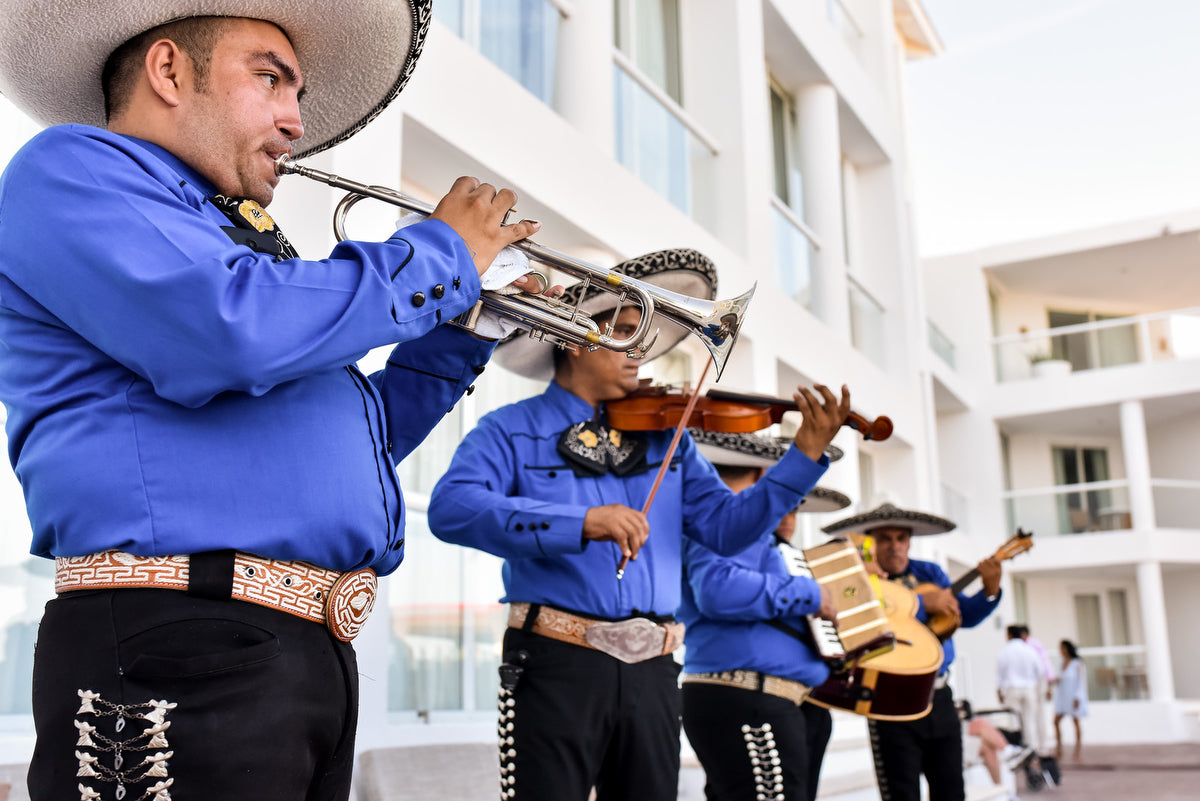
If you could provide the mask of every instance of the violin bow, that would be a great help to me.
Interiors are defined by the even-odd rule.
[[[686,429],[700,393],[701,386],[705,380],[709,369],[713,362],[711,354],[702,371],[694,392],[688,400],[679,423],[676,428],[672,439],[648,496],[641,511],[643,515],[647,514],[673,457],[684,430]],[[622,579],[629,560],[629,556],[623,556],[616,571],[616,577],[618,581]]]

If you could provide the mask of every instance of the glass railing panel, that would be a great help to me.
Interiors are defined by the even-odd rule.
[[[879,367],[887,368],[886,314],[883,307],[851,278],[848,287],[850,314],[851,337],[853,345]]]
[[[480,3],[480,52],[547,105],[552,105],[554,94],[554,82],[560,14],[557,8],[546,0],[487,0]]]
[[[812,265],[814,250],[811,241],[783,210],[771,205],[774,273],[775,280],[784,293],[810,310],[813,298]]]
[[[1051,490],[1041,493],[1010,496],[1008,500],[1010,525],[1018,526],[1039,536],[1060,536],[1130,530],[1132,525],[1127,485],[1117,482],[1104,482],[1104,488],[1087,489],[1085,485],[1073,485],[1069,490]]]
[[[956,368],[956,359],[955,346],[952,340],[945,334],[931,321],[927,321],[929,347],[951,368]]]
[[[1200,529],[1200,481],[1182,481],[1152,480],[1152,493],[1154,505],[1156,526],[1162,528]]]
[[[1149,698],[1149,687],[1144,648],[1139,646],[1125,646],[1112,648],[1082,648],[1078,651],[1087,669],[1088,698],[1093,701],[1117,701],[1144,700]]]
[[[615,120],[616,154],[618,161],[675,206],[702,224],[710,224],[712,220],[712,194],[707,185],[713,158],[712,151],[668,108],[617,65],[614,69],[615,91]]]

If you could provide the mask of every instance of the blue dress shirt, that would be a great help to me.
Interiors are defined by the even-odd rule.
[[[805,617],[819,610],[821,599],[819,584],[811,578],[790,575],[773,533],[759,537],[750,547],[732,557],[722,557],[693,541],[685,543],[685,577],[678,617],[686,624],[684,672],[699,673],[749,670],[798,681],[812,688],[827,680],[830,670],[810,646],[795,637],[770,625],[767,621],[777,620],[798,631],[806,631],[808,623]]]
[[[685,432],[648,514],[650,537],[619,581],[615,574],[622,555],[615,543],[583,540],[583,519],[589,508],[616,503],[641,510],[674,432],[642,432],[648,441],[648,472],[622,478],[611,473],[598,477],[577,478],[556,450],[559,434],[571,424],[593,417],[592,405],[553,382],[543,394],[488,413],[460,445],[448,470],[432,492],[429,513],[430,528],[439,539],[492,553],[504,559],[505,600],[541,603],[612,620],[637,614],[674,615],[680,601],[682,551],[685,537],[702,543],[718,553],[733,554],[747,546],[789,512],[814,485],[829,464],[825,456],[817,464],[793,446],[757,485],[737,495],[730,491]]]
[[[43,130],[13,158],[0,181],[0,398],[6,406],[10,460],[23,487],[37,556],[72,556],[115,548],[145,556],[231,548],[338,569],[368,566],[390,573],[403,559],[404,507],[394,465],[418,444],[472,381],[493,346],[440,324],[471,307],[480,293],[477,274],[462,238],[438,220],[407,227],[383,243],[343,242],[322,261],[278,261],[236,243],[221,229],[230,222],[208,199],[215,187],[162,147],[88,126],[70,125]],[[400,342],[384,371],[367,378],[353,364],[370,349]]]

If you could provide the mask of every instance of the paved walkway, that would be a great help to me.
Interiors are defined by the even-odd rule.
[[[1085,746],[1080,761],[1074,761],[1069,745],[1060,761],[1062,783],[1059,787],[1048,786],[1037,793],[1026,789],[1024,777],[1018,778],[1018,791],[1022,801],[1160,801],[1197,801],[1200,797],[1200,743],[1181,744],[1122,746]]]

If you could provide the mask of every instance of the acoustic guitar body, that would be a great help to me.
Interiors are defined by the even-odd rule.
[[[882,602],[888,617],[888,622],[896,637],[895,649],[861,663],[849,670],[832,676],[823,684],[812,691],[808,700],[820,706],[832,709],[841,709],[873,719],[897,721],[914,720],[925,716],[931,709],[936,673],[944,660],[940,641],[925,625],[916,619],[918,603],[916,594],[905,587],[892,581],[880,581],[879,588]]]

